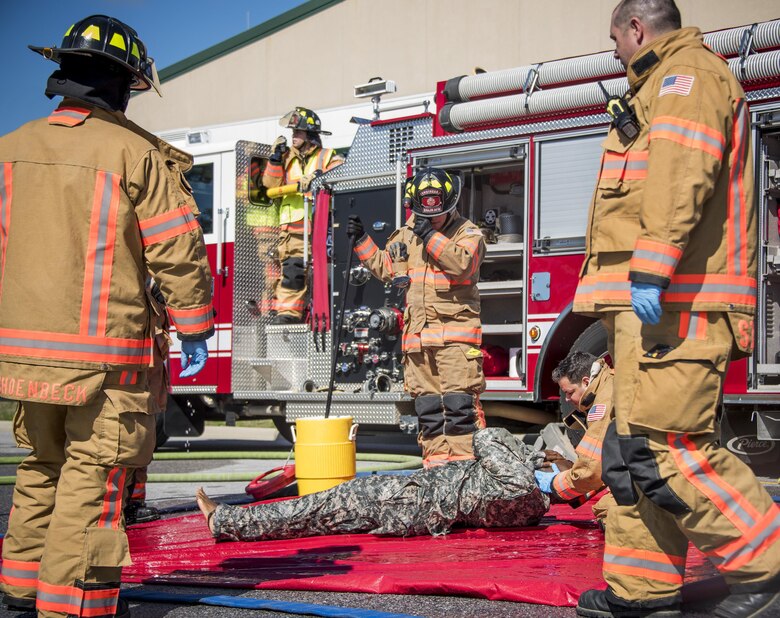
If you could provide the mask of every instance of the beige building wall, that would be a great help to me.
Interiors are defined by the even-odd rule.
[[[400,97],[435,91],[436,82],[472,72],[475,66],[496,70],[611,49],[608,35],[610,15],[618,0],[378,0],[347,0],[163,83],[163,100],[150,92],[132,98],[127,115],[143,126],[155,132],[235,122],[280,115],[299,104],[316,110],[353,104],[353,86],[376,76],[396,80]],[[707,31],[774,19],[780,16],[776,0],[678,0],[684,26],[695,25]]]

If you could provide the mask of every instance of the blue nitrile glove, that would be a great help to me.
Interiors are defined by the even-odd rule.
[[[202,370],[208,357],[208,351],[206,341],[182,341],[181,362],[182,370],[179,375],[180,378],[194,376]]]
[[[654,325],[659,323],[662,312],[660,300],[661,288],[656,285],[646,283],[632,282],[631,287],[631,296],[632,308],[636,314],[644,324]]]
[[[537,484],[541,491],[548,494],[552,494],[552,488],[551,488],[553,480],[560,471],[556,464],[552,463],[553,472],[544,472],[540,470],[533,471]]]

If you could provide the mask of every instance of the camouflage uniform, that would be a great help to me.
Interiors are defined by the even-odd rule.
[[[537,488],[532,471],[541,456],[500,427],[477,431],[474,435],[475,460],[464,460],[416,472],[408,476],[368,476],[346,482],[326,491],[307,495],[294,500],[261,504],[245,508],[219,504],[212,518],[215,539],[248,541],[284,539],[340,533],[366,533],[404,536],[448,534],[455,526],[476,527],[513,527],[537,524],[549,507],[549,499]]]

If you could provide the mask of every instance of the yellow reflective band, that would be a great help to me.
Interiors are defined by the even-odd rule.
[[[99,27],[95,25],[91,25],[86,28],[82,33],[82,37],[88,39],[92,39],[100,41],[100,31]]]
[[[314,119],[310,117],[308,117],[307,120],[307,124],[313,125],[314,123]]]
[[[481,352],[479,349],[475,348],[469,348],[471,349],[467,350],[466,355],[468,357],[475,357],[480,356]]]
[[[114,33],[109,44],[125,51],[127,50],[126,45],[123,37],[118,33]]]
[[[423,189],[428,187],[429,185],[430,187],[430,183],[428,180],[424,180],[419,183],[419,189]]]
[[[436,188],[441,188],[441,183],[436,178],[432,178],[430,182],[430,185]]]
[[[446,191],[450,191],[452,188],[452,186],[450,182],[448,181],[446,182],[445,183],[445,187]]]
[[[75,24],[71,25],[64,35],[64,37],[65,37],[69,36],[72,31]]]
[[[140,62],[140,54],[136,43],[134,41],[132,47],[131,51],[131,55],[139,59]]]

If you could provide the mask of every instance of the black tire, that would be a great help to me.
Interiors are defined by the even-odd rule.
[[[572,345],[570,351],[583,351],[592,354],[598,358],[608,357],[608,340],[607,333],[600,320],[591,324],[581,333]],[[561,419],[566,417],[572,410],[572,405],[565,401],[562,391],[559,390],[560,400],[559,398]],[[578,431],[566,430],[571,434],[570,437],[574,445],[574,439],[578,443],[584,434],[584,431]]]
[[[575,341],[570,350],[579,350],[591,353],[598,358],[606,357],[608,353],[608,342],[607,333],[603,326],[602,322],[598,321],[593,323],[585,329]]]
[[[281,436],[291,444],[293,443],[293,437],[292,428],[291,424],[287,423],[283,416],[273,416],[272,419],[275,427]]]
[[[156,415],[156,444],[155,449],[158,449],[164,445],[168,441],[169,437],[165,432],[164,421],[164,413],[160,413]]]

